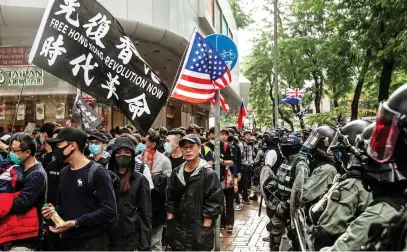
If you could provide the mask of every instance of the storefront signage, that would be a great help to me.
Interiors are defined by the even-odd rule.
[[[28,60],[28,55],[31,49],[31,46],[0,46],[0,66],[27,66],[29,65]]]
[[[20,68],[0,68],[0,87],[20,86],[24,85],[25,86],[40,86],[44,85],[44,74],[42,69],[35,67],[22,67]]]

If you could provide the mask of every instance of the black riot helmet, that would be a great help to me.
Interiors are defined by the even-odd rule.
[[[355,145],[355,141],[358,135],[362,134],[362,132],[372,123],[366,120],[355,120],[350,122],[344,126],[340,129],[341,134],[347,137],[348,140],[351,145],[356,147]],[[342,156],[341,154],[341,159],[343,163],[344,168],[348,167],[350,156],[350,155],[347,151],[343,150],[341,150]]]
[[[362,133],[372,122],[365,120],[355,120],[350,122],[341,128],[340,130],[343,135],[347,136],[348,140],[352,146],[353,144],[354,146],[355,142],[356,136]]]
[[[263,135],[262,147],[263,151],[274,149],[278,147],[279,139],[279,134],[277,131],[273,130],[272,130],[268,132],[265,132]]]
[[[337,132],[333,127],[327,126],[321,126],[311,132],[307,139],[304,143],[302,149],[307,149],[314,159],[322,161],[326,161],[334,163],[338,161],[336,157],[333,152],[327,151],[332,145],[336,144],[337,136],[338,136]]]
[[[376,124],[372,123],[364,129],[362,133],[357,135],[355,139],[355,142],[353,146],[359,151],[360,155],[366,155],[367,150],[369,143],[370,145],[370,140],[373,130],[374,129]],[[350,158],[347,166],[347,170],[353,170],[357,169],[358,170],[362,167],[362,163],[360,157],[359,158],[354,155],[355,154],[350,154]]]
[[[368,165],[364,171],[370,178],[372,178],[381,184],[396,184],[404,186],[407,181],[407,157],[406,153],[407,149],[407,84],[404,84],[393,93],[386,102],[383,102],[380,106],[377,114],[376,123],[367,151],[367,155],[382,166],[374,166]]]

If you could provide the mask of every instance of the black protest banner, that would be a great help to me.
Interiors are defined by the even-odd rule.
[[[95,0],[50,0],[47,6],[30,54],[29,61],[39,67],[64,80],[97,99],[99,103],[114,107],[127,117],[141,132],[146,133],[165,104],[168,97],[168,88],[145,61],[141,58],[131,39],[127,36],[118,21],[99,3]]]
[[[100,125],[102,121],[102,117],[92,109],[92,107],[86,103],[80,95],[78,95],[72,109],[72,116],[78,117],[82,119],[82,124],[85,130],[90,129],[95,129]]]

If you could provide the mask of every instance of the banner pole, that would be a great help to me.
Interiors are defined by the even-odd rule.
[[[215,118],[215,144],[214,148],[215,160],[215,171],[218,175],[220,179],[220,91],[217,87],[216,89],[215,96],[215,108],[214,112]],[[215,233],[215,251],[220,251],[220,226],[221,216],[218,216],[218,218],[216,222]],[[218,35],[216,38],[216,52],[218,49]]]
[[[15,134],[14,133],[14,129],[16,120],[17,119],[18,111],[21,99],[24,88],[24,82],[23,85],[21,87],[20,93],[17,104],[15,113],[12,125],[11,135]],[[26,72],[27,72],[29,67],[30,67],[31,64],[28,64],[26,68]]]
[[[170,99],[172,95],[173,91],[175,87],[176,81],[178,80],[178,76],[180,73],[180,69],[184,62],[187,51],[188,51],[191,40],[195,32],[196,28],[195,26],[191,35],[188,44],[185,49],[183,53],[183,55],[178,66],[177,71],[170,89],[170,94],[171,94],[167,99],[166,105],[164,108],[166,109],[168,105]],[[166,110],[162,115],[161,117],[160,126],[161,128],[163,121],[165,115],[166,117]]]

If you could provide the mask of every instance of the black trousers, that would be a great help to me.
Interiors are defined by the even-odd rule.
[[[225,199],[225,206],[223,209],[223,211],[221,217],[221,223],[224,225],[229,225],[233,226],[234,224],[234,199],[236,194],[234,193],[234,189],[233,187],[231,188],[223,189],[223,191]]]
[[[252,166],[242,165],[241,172],[242,177],[240,182],[239,183],[241,182],[241,188],[239,185],[239,190],[241,190],[242,196],[243,199],[248,200],[249,189],[251,188],[252,171],[253,167]]]
[[[107,234],[108,233],[105,233],[99,236],[81,239],[61,239],[60,248],[61,250],[66,251],[107,251],[108,249],[109,240]]]

